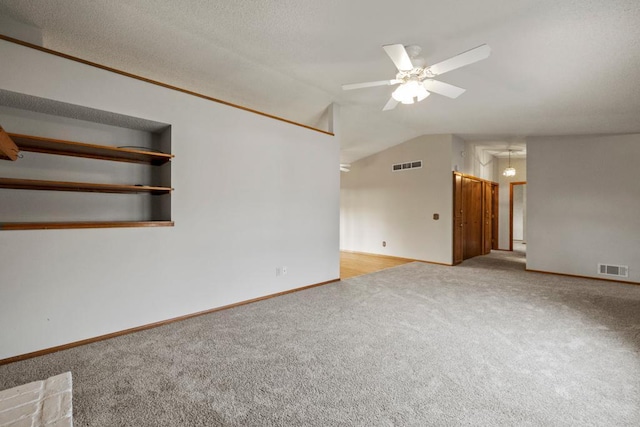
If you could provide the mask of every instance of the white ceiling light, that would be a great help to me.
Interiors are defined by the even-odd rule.
[[[350,172],[350,170],[351,164],[342,164],[341,162],[340,167],[340,171],[343,172]]]
[[[516,171],[515,168],[509,167],[504,170],[503,175],[506,177],[512,177],[516,175]]]
[[[401,84],[392,94],[393,99],[404,104],[414,104],[414,97],[419,102],[425,99],[430,94],[424,87],[421,83],[416,80],[410,80],[405,83]]]
[[[508,166],[503,172],[503,176],[508,177],[512,177],[516,175],[516,169],[512,167],[511,166],[511,154],[512,150],[509,150],[509,161]]]

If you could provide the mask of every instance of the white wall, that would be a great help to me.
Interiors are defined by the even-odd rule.
[[[432,135],[419,137],[353,163],[350,172],[341,174],[341,249],[409,258],[451,264],[452,258],[452,135]],[[392,164],[422,159],[423,168],[397,172],[392,172]],[[433,220],[433,213],[439,213],[440,220]],[[387,247],[382,246],[383,241],[387,241]]]
[[[452,135],[452,171],[464,173],[468,173],[466,164],[467,160],[467,156],[466,145],[465,140],[456,135]]]
[[[313,131],[104,71],[0,40],[0,89],[171,124],[174,159],[172,166],[172,218],[177,224],[172,228],[0,231],[0,325],[0,355],[1,359],[328,280],[339,278],[339,138]],[[288,266],[288,276],[275,278],[276,266]],[[2,124],[11,132],[11,123]]]
[[[498,235],[499,249],[509,250],[510,244],[509,240],[510,236],[509,229],[509,194],[511,182],[518,182],[527,181],[527,159],[511,159],[511,164],[516,170],[516,175],[512,177],[506,177],[502,175],[503,170],[508,167],[509,162],[507,158],[499,158],[497,163],[499,172],[498,176],[499,192],[499,230]],[[531,203],[528,199],[525,209],[529,209],[527,205]]]
[[[528,182],[527,269],[586,276],[603,277],[596,274],[598,263],[629,265],[629,281],[640,282],[640,187],[637,176],[637,167],[640,156],[640,134],[614,136],[589,136],[530,138],[527,143]]]

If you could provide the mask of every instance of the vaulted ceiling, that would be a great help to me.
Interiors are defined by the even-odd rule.
[[[105,2],[78,0],[0,0],[0,15],[42,29],[45,47],[316,127],[326,128],[326,109],[333,101],[341,106],[340,136],[343,162],[350,162],[422,134],[454,133],[471,140],[520,140],[530,135],[640,132],[640,3],[636,0],[455,0],[445,1],[405,0],[388,1],[368,0],[148,0]],[[381,112],[393,89],[387,86],[346,92],[341,91],[341,84],[394,78],[396,70],[380,46],[394,43],[421,45],[426,62],[432,64],[484,43],[491,45],[492,53],[488,59],[443,75],[440,80],[462,87],[468,91],[454,101],[434,94],[419,104],[399,106],[393,111]]]

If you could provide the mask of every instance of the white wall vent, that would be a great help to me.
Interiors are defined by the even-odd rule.
[[[415,161],[400,163],[392,165],[392,171],[396,172],[397,171],[401,171],[411,169],[422,168],[422,160],[417,160],[419,161]]]
[[[599,263],[598,266],[598,274],[621,277],[628,277],[628,266],[603,264]]]

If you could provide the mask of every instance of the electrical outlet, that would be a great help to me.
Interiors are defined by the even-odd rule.
[[[285,266],[284,265],[281,269],[283,277],[285,275],[287,275],[287,267]]]
[[[278,277],[282,276],[282,269],[280,267],[276,267],[276,277]]]

